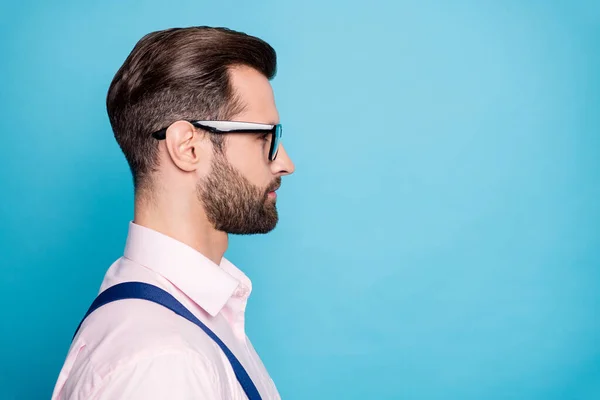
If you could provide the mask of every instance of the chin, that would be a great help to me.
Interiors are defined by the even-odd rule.
[[[226,233],[236,235],[246,235],[265,234],[269,233],[275,229],[278,222],[278,219],[268,224],[264,224],[250,227],[246,226],[247,227],[236,227],[232,229],[223,229]]]

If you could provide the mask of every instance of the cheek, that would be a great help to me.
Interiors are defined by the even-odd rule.
[[[268,186],[273,178],[269,166],[266,159],[263,155],[263,143],[259,141],[246,141],[246,143],[233,143],[226,145],[226,155],[229,163],[253,184],[262,187]]]

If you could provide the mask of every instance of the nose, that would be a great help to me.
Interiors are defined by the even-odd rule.
[[[295,171],[295,166],[284,147],[281,143],[277,153],[277,157],[273,160],[272,164],[272,168],[274,168],[274,173],[279,176],[290,175]]]

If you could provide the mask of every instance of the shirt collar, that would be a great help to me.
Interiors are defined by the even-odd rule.
[[[213,317],[218,314],[230,298],[234,295],[247,298],[251,289],[251,283],[247,276],[224,257],[219,266],[193,248],[175,239],[149,228],[130,222],[128,235],[124,253],[125,257],[154,271],[168,280],[189,297]]]

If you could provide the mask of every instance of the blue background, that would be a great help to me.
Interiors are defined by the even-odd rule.
[[[285,131],[285,144],[297,167],[296,174],[284,180],[279,199],[281,223],[270,236],[233,237],[228,255],[255,283],[248,310],[248,333],[285,399],[600,399],[600,6],[598,2],[538,1],[387,1],[149,1],[28,1],[0,5],[0,130],[2,134],[0,280],[0,398],[5,399],[49,398],[73,331],[97,291],[106,268],[122,254],[133,198],[130,173],[110,130],[104,103],[109,82],[138,39],[148,32],[175,26],[222,25],[262,37],[278,50],[280,72],[273,83]]]

